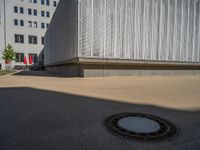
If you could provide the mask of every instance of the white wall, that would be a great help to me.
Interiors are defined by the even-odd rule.
[[[176,61],[200,62],[200,0],[84,0],[80,1],[79,38],[79,57],[86,57],[111,58],[128,59],[151,60]]]
[[[52,23],[46,35],[45,56],[45,64],[47,65],[61,63],[72,58],[80,57],[91,58],[107,58],[124,59],[166,61],[191,62],[200,62],[200,0],[61,0],[60,4],[52,20]]]

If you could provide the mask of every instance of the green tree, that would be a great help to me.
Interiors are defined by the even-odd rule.
[[[14,50],[10,44],[8,44],[8,45],[2,53],[2,59],[5,61],[6,69],[10,69],[8,68],[12,61],[17,60],[15,58],[15,54]]]

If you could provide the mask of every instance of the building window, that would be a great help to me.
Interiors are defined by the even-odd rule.
[[[34,28],[37,28],[37,22],[34,22]]]
[[[41,23],[41,28],[44,29],[45,27],[45,23]]]
[[[56,7],[57,6],[57,2],[55,1],[53,1],[53,6]]]
[[[18,13],[18,7],[14,6],[14,12],[17,13]]]
[[[24,14],[24,8],[22,7],[20,7],[20,13],[23,14]]]
[[[29,57],[29,58],[32,57],[32,61],[33,63],[37,63],[38,57],[37,59],[37,54],[31,54],[30,52]]]
[[[37,10],[34,9],[34,16],[37,16]]]
[[[49,0],[46,0],[46,5],[50,6],[49,5]]]
[[[44,0],[41,0],[41,4],[44,5]]]
[[[20,20],[20,26],[24,26],[24,20]]]
[[[49,24],[47,22],[46,26],[47,30],[49,28]]]
[[[32,4],[32,0],[28,0],[30,4],[31,2]]]
[[[36,5],[37,1],[37,0],[33,0],[33,1]]]
[[[56,7],[57,6],[57,2],[55,1],[53,1],[53,6]]]
[[[32,27],[32,22],[30,21],[28,21],[28,27]]]
[[[29,36],[29,44],[37,44],[37,36]]]
[[[41,43],[43,46],[45,41],[44,37],[41,37]]]
[[[16,58],[16,62],[24,62],[24,53],[16,53],[15,56]]]
[[[44,17],[45,17],[45,12],[43,11],[41,11],[41,16]]]
[[[14,19],[14,25],[17,26],[18,26],[18,20],[16,19]]]
[[[50,17],[50,14],[47,10],[46,15],[46,17]]]
[[[16,34],[15,35],[15,43],[24,43],[24,35]]]
[[[32,9],[28,9],[28,14],[31,15],[32,15]]]

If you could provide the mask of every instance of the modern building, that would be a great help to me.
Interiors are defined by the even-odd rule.
[[[50,23],[51,19],[58,4],[59,0],[0,0],[0,54],[8,44],[11,44],[14,49],[16,53],[16,62],[13,62],[13,66],[16,68],[21,68],[24,64],[24,55],[27,59],[27,63],[31,55],[33,59],[33,63],[37,62],[37,58],[44,46],[44,36],[47,29]],[[4,62],[5,61],[1,60],[2,66],[4,69]]]
[[[45,55],[45,65],[48,70],[59,72],[69,76],[103,76],[126,75],[159,74],[200,74],[200,0],[61,0],[59,5],[53,17],[49,28],[46,34],[44,53]]]

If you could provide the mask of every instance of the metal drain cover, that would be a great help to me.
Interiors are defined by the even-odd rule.
[[[113,133],[123,137],[132,138],[140,140],[154,140],[161,139],[172,136],[176,131],[176,129],[173,124],[168,121],[165,120],[151,115],[138,113],[124,113],[115,115],[112,116],[107,118],[104,123],[107,128]]]

